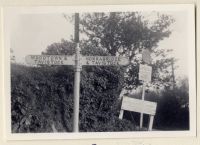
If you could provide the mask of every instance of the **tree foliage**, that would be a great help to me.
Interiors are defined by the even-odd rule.
[[[87,41],[92,43],[98,47],[100,47],[108,52],[109,54],[114,56],[119,55],[128,57],[131,62],[127,68],[126,77],[126,88],[131,89],[135,87],[139,84],[138,78],[139,64],[143,62],[141,62],[141,57],[138,57],[142,49],[149,49],[152,53],[158,57],[161,56],[161,58],[152,64],[153,68],[153,83],[158,86],[163,85],[167,82],[170,76],[169,75],[163,76],[158,75],[163,71],[162,67],[166,68],[169,66],[170,58],[164,58],[167,50],[164,49],[158,50],[156,48],[159,42],[171,34],[169,27],[174,21],[174,20],[171,16],[162,14],[162,15],[157,14],[153,20],[153,22],[145,18],[145,14],[138,12],[112,12],[110,13],[90,13],[84,14],[81,20],[82,28],[82,32],[87,35],[88,39]]]

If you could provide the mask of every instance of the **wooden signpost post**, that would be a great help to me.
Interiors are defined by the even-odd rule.
[[[151,82],[152,71],[152,67],[148,65],[146,65],[140,64],[139,71],[139,80],[142,80],[143,82],[142,96],[142,100],[145,100],[145,90],[146,84],[147,82]],[[150,55],[150,51],[148,49],[144,49],[142,52],[142,58],[143,62],[145,62],[147,64],[151,64],[151,60],[152,60]],[[144,127],[143,126],[143,113],[141,113],[140,116],[140,128]]]
[[[121,65],[128,65],[129,63],[129,59],[125,57],[105,56],[83,56],[80,54],[79,39],[79,15],[77,12],[75,15],[75,35],[74,40],[76,44],[76,51],[75,55],[70,56],[64,55],[27,55],[25,59],[28,64],[35,65],[73,65],[75,68],[74,87],[74,106],[73,111],[74,109],[73,118],[73,132],[79,132],[79,107],[80,89],[80,73],[82,69],[82,66],[87,65],[91,66],[95,65],[99,66],[102,65],[106,66]]]

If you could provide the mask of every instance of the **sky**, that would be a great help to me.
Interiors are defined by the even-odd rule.
[[[65,20],[62,14],[29,14],[27,15],[20,15],[16,18],[14,27],[12,31],[11,38],[11,48],[13,49],[16,59],[17,62],[24,62],[24,58],[26,55],[33,54],[38,54],[38,55],[47,48],[47,46],[55,42],[60,42],[62,38],[66,39],[70,39],[70,36],[73,35],[73,25]]]
[[[55,42],[60,42],[63,38],[68,40],[73,36],[74,32],[74,28],[73,24],[66,20],[61,13],[31,14],[23,14],[17,15],[17,14],[12,17],[11,23],[10,46],[12,49],[16,58],[16,62],[21,63],[25,63],[24,59],[26,55],[32,55],[36,54],[40,55],[42,51],[44,51],[47,47],[49,45]],[[176,77],[188,76],[188,56],[187,51],[188,47],[187,42],[187,17],[186,13],[182,12],[161,12],[172,15],[176,21],[170,26],[172,33],[169,38],[165,38],[165,39],[159,42],[159,48],[173,49],[173,56],[178,60],[176,64],[178,67],[175,72]],[[146,18],[152,19],[152,15],[147,13]]]

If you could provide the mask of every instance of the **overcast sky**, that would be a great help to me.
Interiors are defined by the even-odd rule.
[[[26,55],[33,54],[39,54],[47,48],[47,46],[55,42],[60,42],[62,38],[66,39],[70,39],[74,32],[74,28],[71,23],[66,21],[61,13],[53,14],[33,14],[13,15],[11,22],[11,36],[10,34],[11,42],[11,48],[13,49],[15,57],[17,62],[24,63],[24,59]],[[169,38],[162,40],[159,44],[159,48],[173,49],[173,56],[178,59],[177,65],[179,66],[175,72],[176,76],[184,76],[184,75],[188,76],[188,56],[187,52],[188,48],[187,41],[187,31],[188,33],[187,26],[187,13],[181,12],[167,12],[167,14],[171,14],[175,19],[175,23],[171,25],[170,29],[172,29],[172,33]],[[152,19],[150,14],[146,18]]]

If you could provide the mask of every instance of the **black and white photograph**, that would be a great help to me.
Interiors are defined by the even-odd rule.
[[[119,134],[118,138],[123,137],[125,133],[131,136],[168,136],[182,135],[187,136],[195,135],[196,129],[196,103],[195,60],[195,34],[194,9],[193,5],[131,5],[127,6],[81,6],[77,7],[73,6],[29,7],[8,7],[4,11],[6,65],[7,75],[6,108],[7,124],[6,128],[9,135],[46,135],[50,134],[54,138],[52,134],[68,136],[80,134],[87,137],[87,133],[98,136],[100,134],[107,138],[111,135]]]

